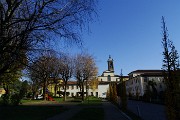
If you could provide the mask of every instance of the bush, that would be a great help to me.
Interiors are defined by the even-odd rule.
[[[10,95],[8,94],[3,94],[2,97],[2,104],[5,105],[9,105],[10,103]]]
[[[14,105],[19,105],[19,104],[21,100],[21,99],[20,95],[16,93],[15,95],[14,93],[11,97],[11,104]]]

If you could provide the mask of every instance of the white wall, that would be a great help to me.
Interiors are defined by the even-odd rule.
[[[109,84],[105,84],[107,85],[98,85],[98,92],[99,96],[98,97],[102,98],[106,98],[107,96],[107,91],[109,88]]]
[[[145,92],[147,83],[148,83],[148,81],[152,81],[152,79],[155,83],[156,81],[156,86],[155,86],[157,90],[157,92],[164,91],[165,89],[165,84],[163,82],[163,77],[159,76],[155,77],[151,76],[147,77],[147,80],[146,82],[144,81],[145,77],[139,76],[136,75],[138,74],[132,76],[136,76],[132,78],[130,78],[130,79],[126,81],[126,87],[127,95],[129,95],[129,91],[132,95],[136,95],[137,90],[139,94],[139,96],[143,96]]]

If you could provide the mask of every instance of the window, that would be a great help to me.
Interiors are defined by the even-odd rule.
[[[144,82],[147,82],[147,77],[144,77]]]
[[[72,85],[72,89],[74,89],[74,85]]]
[[[96,97],[98,97],[98,92],[96,92]]]
[[[108,75],[108,81],[111,81],[111,77],[112,76]]]
[[[68,84],[66,88],[69,89],[69,85]]]

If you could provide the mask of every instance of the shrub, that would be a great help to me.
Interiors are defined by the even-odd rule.
[[[19,105],[19,104],[21,100],[21,98],[19,94],[16,93],[12,95],[11,98],[11,104],[14,105]]]
[[[10,95],[8,94],[3,94],[2,97],[2,101],[3,99],[2,104],[5,105],[9,105],[10,103]]]

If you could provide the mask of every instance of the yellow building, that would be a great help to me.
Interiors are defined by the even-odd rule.
[[[61,86],[62,88],[63,80],[59,79],[53,80],[55,79],[51,79],[47,88],[48,88],[48,92],[52,93],[54,97],[55,95],[56,97],[57,91],[60,91]],[[55,91],[55,87],[56,89],[56,94]]]
[[[7,92],[3,89],[5,88],[0,88],[0,97],[4,94]]]

